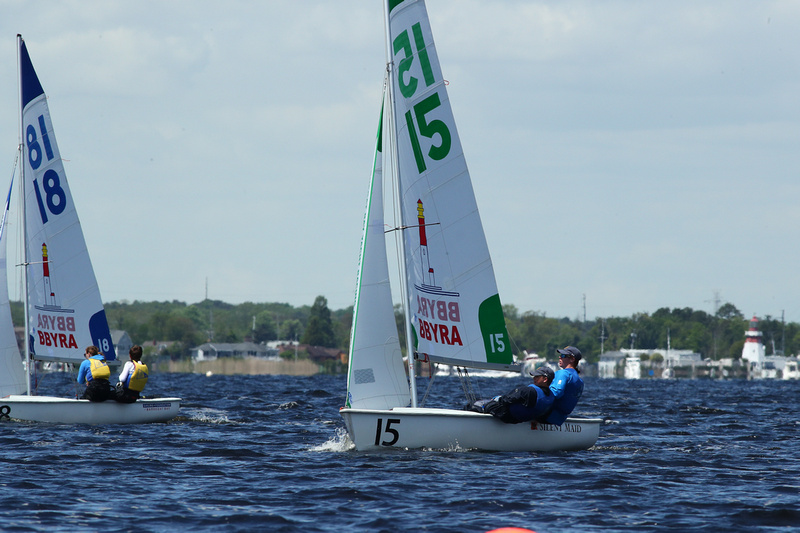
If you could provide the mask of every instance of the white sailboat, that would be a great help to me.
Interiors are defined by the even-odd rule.
[[[602,419],[570,418],[561,426],[534,423],[505,424],[488,415],[457,409],[426,408],[418,405],[414,371],[414,359],[463,367],[520,372],[514,363],[492,264],[436,52],[424,0],[386,0],[385,9],[387,64],[384,102],[365,220],[352,329],[346,405],[340,410],[351,440],[359,451],[386,447],[447,449],[455,447],[503,451],[585,450],[596,443]],[[407,349],[411,379],[407,378],[394,318],[384,231],[383,181],[384,169],[391,178],[395,218],[391,233],[398,236],[401,296],[405,310]]]
[[[18,35],[21,104],[20,108],[21,214],[23,220],[26,339],[26,352],[29,356],[23,391],[0,398],[0,417],[41,422],[103,424],[165,421],[177,416],[180,405],[180,398],[141,399],[131,404],[32,395],[30,371],[37,360],[81,364],[86,346],[97,345],[110,363],[117,359],[101,298],[56,141],[45,94],[31,62],[24,40]],[[19,354],[0,352],[12,365],[21,364]],[[0,335],[5,335],[6,324],[0,322]]]

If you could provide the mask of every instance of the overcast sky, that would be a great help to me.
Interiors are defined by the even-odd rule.
[[[662,307],[688,307],[713,312],[716,298],[750,314],[800,320],[800,1],[571,1],[429,0],[427,8],[493,260],[502,302],[521,310],[573,318],[589,318],[651,313]],[[364,208],[372,161],[385,60],[382,4],[379,0],[221,1],[0,0],[0,170],[0,185],[10,179],[19,135],[16,33],[22,34],[48,99],[55,132],[104,301],[177,300],[193,303],[207,297],[233,303],[248,301],[309,305],[322,294],[334,310],[352,305]],[[19,299],[18,281],[11,281],[11,298]],[[17,246],[11,241],[8,261],[13,264]]]

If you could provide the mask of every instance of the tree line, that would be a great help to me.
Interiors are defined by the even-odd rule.
[[[147,345],[162,341],[173,341],[165,352],[175,358],[189,356],[190,349],[206,342],[236,343],[248,340],[257,343],[275,340],[292,340],[304,344],[348,350],[353,307],[331,311],[324,296],[318,296],[311,306],[294,307],[286,303],[254,303],[230,304],[214,299],[191,304],[174,300],[170,302],[112,302],[104,305],[110,328],[126,331],[134,344]],[[726,303],[714,314],[688,308],[661,308],[651,314],[639,313],[629,317],[615,317],[586,321],[575,319],[550,317],[539,311],[520,312],[514,305],[504,305],[504,311],[514,353],[520,356],[525,352],[551,357],[557,347],[572,345],[579,347],[588,361],[596,361],[601,352],[625,348],[666,349],[668,336],[671,349],[689,349],[711,359],[740,358],[750,317],[746,317],[732,304]],[[759,329],[763,332],[767,353],[796,354],[800,348],[800,324],[782,322],[780,317],[760,316]],[[12,302],[12,315],[15,325],[24,326],[23,310],[21,302]],[[401,345],[405,347],[402,309],[396,305],[395,313]]]

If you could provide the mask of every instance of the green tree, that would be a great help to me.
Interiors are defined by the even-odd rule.
[[[297,319],[288,319],[283,322],[280,327],[280,338],[283,340],[292,340],[299,339],[302,335],[303,329],[303,325],[301,321]]]
[[[331,317],[331,313],[327,305],[327,299],[323,296],[318,296],[311,308],[308,322],[300,342],[302,343],[316,346],[331,347],[336,347],[336,341]]]
[[[253,338],[254,342],[258,343],[277,339],[277,331],[275,323],[272,317],[272,313],[268,311],[262,311],[255,317],[255,328],[253,332]]]
[[[724,303],[718,310],[716,316],[721,319],[728,320],[736,318],[737,319],[743,319],[744,317],[742,313],[731,303]]]

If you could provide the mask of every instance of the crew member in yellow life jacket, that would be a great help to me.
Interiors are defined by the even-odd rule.
[[[84,356],[86,360],[82,362],[79,368],[77,379],[78,384],[86,384],[86,388],[81,398],[94,402],[101,402],[112,398],[113,394],[111,389],[109,380],[110,376],[110,369],[103,355],[99,352],[99,348],[95,346],[88,346],[85,351]]]
[[[129,351],[130,361],[126,362],[120,374],[116,388],[115,400],[122,403],[133,403],[138,399],[146,384],[148,379],[148,369],[146,365],[140,362],[142,355],[142,347],[139,345],[134,345]]]

